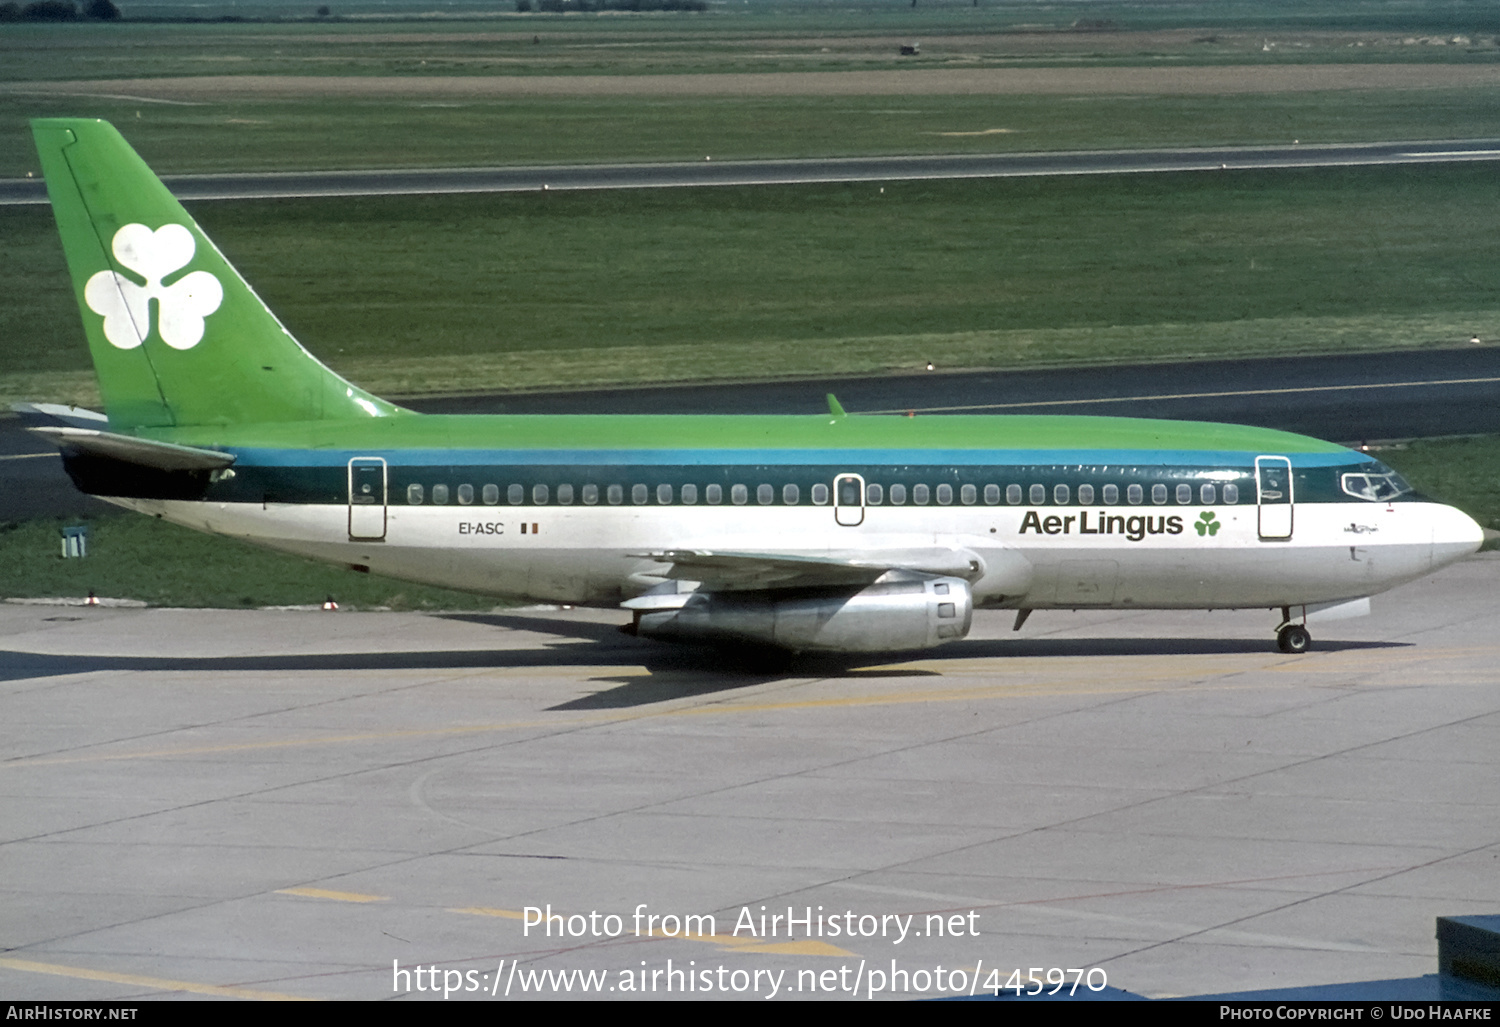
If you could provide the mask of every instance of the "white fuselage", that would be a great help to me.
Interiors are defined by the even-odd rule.
[[[683,549],[804,555],[949,547],[978,554],[984,567],[971,579],[975,605],[1017,608],[1248,608],[1336,602],[1368,596],[1427,574],[1476,550],[1483,539],[1478,524],[1457,509],[1430,502],[1298,503],[1290,538],[1263,539],[1257,505],[1111,507],[943,506],[867,507],[859,525],[840,525],[829,506],[389,506],[382,541],[350,540],[350,507],[343,504],[257,504],[115,499],[121,505],[192,527],[328,562],[346,564],[392,577],[473,592],[565,603],[614,605],[663,581],[664,565],[650,554]],[[1218,530],[1196,530],[1207,513]]]

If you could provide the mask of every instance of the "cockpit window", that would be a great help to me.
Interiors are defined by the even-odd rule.
[[[1341,488],[1347,495],[1371,502],[1383,502],[1412,491],[1411,486],[1396,472],[1386,473],[1344,473],[1341,478]]]

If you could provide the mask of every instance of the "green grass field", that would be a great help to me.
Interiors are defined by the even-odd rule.
[[[1490,83],[1446,90],[1419,81],[1404,88],[1192,95],[969,96],[886,96],[714,97],[693,95],[553,97],[418,96],[376,99],[306,90],[270,100],[207,89],[176,99],[153,99],[126,85],[90,90],[94,79],[291,76],[309,79],[441,78],[879,71],[892,69],[1285,67],[1290,75],[1302,64],[1494,65],[1500,62],[1500,14],[1485,2],[1303,3],[1248,0],[1209,4],[1011,3],[974,6],[957,0],[925,0],[916,10],[899,3],[781,3],[719,4],[705,16],[516,16],[490,5],[421,6],[379,5],[366,12],[385,16],[254,24],[0,24],[0,177],[36,172],[25,120],[45,116],[100,116],[118,123],[145,157],[162,172],[643,160],[1126,147],[1500,136],[1500,89]],[[146,5],[140,12],[212,15],[212,6]],[[49,95],[37,87],[57,78],[83,81],[66,95]],[[266,13],[309,16],[313,5],[267,4]],[[897,46],[924,38],[921,57],[901,58]],[[1076,26],[1102,23],[1112,31],[1078,31]]]
[[[304,344],[341,373],[380,394],[407,394],[629,382],[874,372],[925,366],[982,368],[1447,345],[1500,335],[1500,199],[1489,164],[1424,167],[930,182],[865,185],[207,203],[194,208],[203,225]],[[0,310],[0,399],[89,398],[90,378],[76,310],[48,213],[42,208],[0,208],[0,286],[10,298]]]
[[[1500,435],[1465,438],[1417,440],[1407,444],[1378,451],[1375,455],[1407,476],[1418,490],[1464,510],[1486,529],[1500,532]]]
[[[706,14],[517,14],[513,0],[482,3],[330,3],[336,18],[317,19],[314,4],[121,2],[126,21],[106,24],[0,24],[0,80],[239,74],[399,75],[717,73],[744,71],[862,70],[895,65],[898,43],[923,42],[921,54],[905,63],[926,66],[984,66],[1163,63],[1460,62],[1494,60],[1500,15],[1483,0],[1300,2],[1296,0],[1218,0],[1212,3],[1065,3],[938,0],[851,3],[718,0]],[[148,23],[130,18],[224,16],[281,19],[255,23]]]
[[[158,173],[410,167],[460,167],[612,162],[941,153],[967,153],[1302,143],[1309,145],[1395,139],[1500,138],[1500,87],[1448,89],[1212,96],[973,96],[541,98],[442,100],[227,100],[188,106],[83,97],[0,95],[0,178],[39,173],[27,119],[54,116],[101,117],[114,123]]]
[[[710,14],[719,20],[819,27],[847,24],[849,20],[895,19],[930,30],[963,18],[965,24],[978,20],[1013,29],[1066,28],[1080,21],[1107,21],[1126,29],[1181,27],[1184,23],[1211,28],[1379,28],[1394,31],[1462,31],[1495,24],[1494,12],[1486,0],[1412,0],[1394,3],[1389,0],[1217,0],[1211,3],[1165,3],[1134,0],[1074,0],[1064,5],[1051,0],[1006,0],[975,5],[972,0],[924,0],[916,7],[884,0],[710,0]],[[220,17],[226,14],[248,19],[270,19],[286,24],[300,21],[328,25],[305,0],[242,0],[217,4],[200,0],[124,0],[126,17],[171,19]],[[330,4],[333,23],[346,18],[354,23],[503,17],[514,10],[513,5],[484,0],[346,0]],[[589,28],[589,19],[535,14],[525,22],[575,22]],[[662,19],[658,14],[632,20],[650,23]]]
[[[262,606],[319,604],[332,595],[341,606],[416,610],[439,609],[491,609],[494,599],[395,581],[260,549],[232,539],[205,535],[144,516],[123,513],[87,518],[0,523],[0,596],[16,598],[97,596],[136,600],[164,606],[257,608]],[[80,524],[89,526],[88,556],[64,560],[61,550],[61,527]]]

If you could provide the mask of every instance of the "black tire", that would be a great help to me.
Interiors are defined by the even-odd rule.
[[[1294,624],[1285,626],[1278,632],[1277,643],[1280,650],[1285,653],[1292,654],[1299,654],[1308,650],[1312,642],[1311,635],[1304,626]]]

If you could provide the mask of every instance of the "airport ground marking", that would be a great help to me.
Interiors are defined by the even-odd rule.
[[[525,915],[523,911],[484,907],[462,907],[458,908],[450,908],[448,912],[466,915],[482,916],[518,920],[525,920]]]
[[[271,1001],[315,1001],[307,997],[236,986],[215,985],[132,974],[124,974],[0,956],[0,969],[43,974],[126,985],[158,991],[181,992],[216,997]]]
[[[836,957],[854,957],[855,953],[816,939],[782,942],[766,942],[761,940],[720,935],[712,935],[694,939],[717,944],[722,950],[746,953],[755,953]],[[662,936],[657,932],[653,932],[653,936]]]
[[[790,709],[948,701],[994,698],[1009,694],[1024,696],[1036,693],[1020,691],[1018,686],[996,686],[988,688],[933,691],[773,703],[747,703],[713,702],[695,707],[651,710],[633,714],[604,713],[565,720],[529,720],[448,727],[320,736],[305,738],[159,749],[137,752],[55,757],[24,758],[0,762],[0,769],[66,764],[178,757],[344,743],[355,743],[407,738],[453,736],[535,728],[553,728],[569,724],[578,727],[629,722],[660,717],[735,712],[759,712]],[[1080,678],[1075,681],[1036,686],[1049,692],[1067,684],[1090,686],[1078,694],[1111,694],[1148,689],[1119,687],[1099,688],[1094,678]],[[1159,672],[1129,679],[1135,681],[1160,681]]]
[[[1193,930],[1179,936],[1150,942],[1136,948],[1116,953],[1105,961],[1121,960],[1140,953],[1172,945],[1217,932],[1229,937],[1241,932],[1227,930],[1238,924],[1264,916],[1269,916],[1314,901],[1324,899],[1442,863],[1496,847],[1496,842],[1491,841],[1459,851],[1444,853],[1422,862],[1398,867],[1371,878],[1357,881],[1316,894],[1302,896],[1276,906],[1247,913],[1222,923]],[[1430,729],[1422,729],[1400,737],[1410,737]],[[1368,745],[1383,744],[1397,739],[1385,739]],[[1488,713],[1456,722],[1481,719]],[[1343,752],[1349,752],[1368,746],[1361,744]]]
[[[948,913],[971,909],[1004,909],[1155,894],[1169,892],[1219,888],[1240,889],[1249,886],[1301,881],[1354,874],[1377,873],[1401,869],[1406,864],[1379,864],[1370,866],[1352,867],[1260,876],[1122,887],[1104,891],[1052,895],[1044,898],[998,900],[988,896],[951,894],[914,889],[864,884],[851,880],[830,882],[833,886],[856,891],[929,900],[946,903],[943,907],[921,912]]]
[[[320,736],[296,739],[198,746],[126,753],[60,757],[24,758],[0,762],[0,769],[22,767],[190,756],[242,751],[251,751],[353,742],[379,741],[403,738],[460,735],[532,728],[555,728],[559,722],[554,720],[539,720],[495,723],[441,728],[416,729]],[[617,718],[595,718],[601,722]]]
[[[1115,684],[1101,687],[1095,675],[1015,684],[900,692],[886,694],[756,703],[727,700],[702,706],[658,712],[655,716],[693,716],[723,712],[769,712],[783,710],[894,705],[984,700],[999,698],[1028,698],[1053,696],[1124,695],[1169,690],[1239,690],[1280,686],[1260,683],[1233,685],[1197,681],[1181,682],[1163,671],[1149,670],[1136,675],[1115,675]],[[1276,669],[1274,660],[1272,664],[1228,669],[1211,672],[1213,677]]]
[[[781,942],[768,942],[758,938],[744,938],[732,935],[712,934],[671,934],[656,927],[640,935],[632,934],[627,937],[633,940],[643,937],[670,940],[698,942],[717,945],[721,950],[748,953],[849,957],[857,954],[815,939]],[[482,907],[450,908],[452,913],[493,917],[523,921],[526,915],[521,911]]]
[[[302,897],[315,898],[354,903],[372,903],[389,901],[389,897],[376,895],[306,887],[297,887],[278,890],[274,893]]]
[[[1132,919],[1082,911],[1075,913],[1064,908],[1071,903],[1113,898],[1205,889],[1232,888],[1374,873],[1383,874],[1404,869],[1405,864],[1386,864],[1376,866],[1352,867],[1303,873],[1155,885],[1090,893],[1053,896],[1043,899],[995,901],[980,897],[965,897],[960,905],[938,910],[923,910],[922,913],[939,913],[971,908],[996,909],[1031,908],[1070,916],[1096,917],[1127,922]],[[666,933],[658,929],[648,932],[647,937],[712,943],[727,951],[750,953],[854,957],[858,954],[815,939],[779,943],[719,934],[698,936]],[[1313,940],[1282,936],[1230,931],[1229,936],[1272,941],[1315,950],[1365,952],[1369,947],[1360,945],[1331,945]],[[448,909],[453,913],[525,920],[524,911],[482,907]],[[856,890],[887,891],[942,900],[960,898],[900,889],[868,889],[855,885]],[[1190,929],[1186,925],[1170,924],[1176,930]]]

